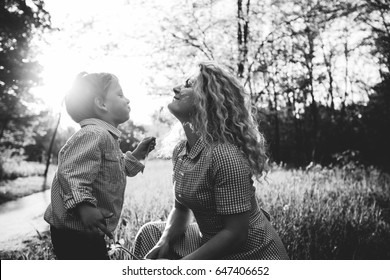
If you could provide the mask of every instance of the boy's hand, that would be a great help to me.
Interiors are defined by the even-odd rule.
[[[110,213],[104,209],[100,210],[97,208],[91,205],[84,203],[82,203],[77,206],[77,210],[82,221],[85,227],[89,230],[94,233],[99,233],[98,229],[99,229],[104,233],[111,239],[113,239],[113,235],[112,234],[107,228],[106,221],[105,223],[105,218],[109,218],[113,216],[113,213]]]
[[[155,149],[156,142],[156,138],[154,137],[146,137],[140,142],[136,148],[131,154],[139,160],[144,159],[148,154],[150,152]]]

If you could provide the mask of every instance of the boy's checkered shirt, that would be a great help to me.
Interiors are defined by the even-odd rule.
[[[108,230],[113,231],[117,226],[122,209],[126,184],[126,176],[135,176],[138,172],[143,171],[144,167],[130,152],[123,154],[119,147],[119,143],[120,131],[113,126],[99,119],[87,119],[80,122],[81,129],[70,138],[61,150],[59,154],[59,159],[58,168],[52,183],[51,194],[51,203],[48,207],[45,213],[44,218],[48,223],[57,228],[65,228],[74,230],[85,231],[86,229],[74,211],[76,205],[82,202],[86,202],[113,213],[112,217],[106,220]]]

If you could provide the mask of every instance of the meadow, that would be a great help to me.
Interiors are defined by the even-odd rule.
[[[44,182],[42,177],[45,170],[45,164],[36,162],[25,161],[22,157],[14,157],[11,159],[7,157],[0,157],[0,204],[38,192],[42,191]],[[50,165],[47,178],[46,187],[48,188],[54,175],[54,173],[57,167],[54,165]],[[1,156],[5,156],[2,153]]]
[[[390,176],[372,167],[366,168],[355,165],[347,165],[341,168],[329,168],[318,166],[312,166],[306,169],[299,169],[289,170],[282,166],[273,166],[272,170],[266,179],[256,185],[259,203],[272,217],[271,221],[284,243],[291,259],[320,259],[324,260],[359,259],[390,259]],[[124,246],[130,249],[138,229],[148,221],[165,220],[173,204],[173,194],[171,184],[171,161],[159,160],[151,160],[146,163],[146,168],[144,173],[132,178],[128,178],[128,185],[122,217],[115,238],[124,240]],[[47,233],[42,233],[37,239],[29,242],[26,248],[20,251],[6,252],[0,254],[1,259],[50,259],[54,257],[51,251],[50,238]],[[128,254],[118,250],[111,258],[116,259],[129,259]]]

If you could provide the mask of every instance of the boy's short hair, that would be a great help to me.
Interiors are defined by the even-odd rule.
[[[95,97],[100,97],[105,98],[112,81],[117,80],[116,76],[110,73],[92,73],[82,72],[77,76],[71,89],[65,97],[65,103],[66,109],[68,113],[73,120],[78,123],[85,119],[92,118],[96,117],[95,108]]]

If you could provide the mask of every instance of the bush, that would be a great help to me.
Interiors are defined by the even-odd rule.
[[[10,157],[3,152],[2,151],[0,161],[0,180],[10,180],[15,179],[19,177],[40,176],[44,174],[45,166],[44,164],[36,162],[31,162],[25,161],[23,156],[14,156]]]

